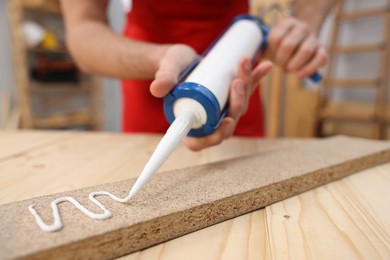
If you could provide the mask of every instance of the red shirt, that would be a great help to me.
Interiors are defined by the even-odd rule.
[[[127,16],[127,25],[123,35],[134,39],[157,43],[182,43],[192,46],[200,55],[227,26],[236,15],[248,12],[248,1],[242,0],[165,0],[161,1],[151,0],[132,0],[132,9]],[[164,133],[169,126],[163,111],[163,100],[152,96],[149,91],[151,80],[122,80],[123,114],[123,132],[139,132]],[[263,136],[263,116],[258,89],[251,97],[247,113],[241,117],[235,131],[235,135],[252,136]]]

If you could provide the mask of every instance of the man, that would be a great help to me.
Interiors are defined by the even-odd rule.
[[[127,25],[123,36],[116,35],[107,24],[107,12],[108,0],[63,0],[62,5],[66,22],[68,46],[80,68],[87,72],[96,73],[123,79],[123,128],[125,132],[163,132],[169,127],[164,117],[161,97],[165,96],[177,82],[177,77],[226,27],[236,15],[249,12],[248,2],[244,0],[133,0],[131,10],[127,15]],[[272,29],[268,41],[267,53],[271,61],[282,66],[287,72],[295,72],[302,78],[309,76],[326,63],[326,51],[317,38],[317,35],[325,16],[335,0],[295,0],[295,18],[291,17],[286,19]],[[257,85],[260,79],[270,70],[272,65],[270,61],[263,61],[252,69],[248,58],[242,58],[239,64],[237,77],[231,82],[229,101],[229,113],[215,132],[208,136],[200,138],[185,138],[185,144],[192,150],[198,150],[220,143],[232,135],[263,136],[263,120]]]

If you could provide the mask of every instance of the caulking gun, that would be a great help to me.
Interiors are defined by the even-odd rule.
[[[159,168],[174,150],[185,135],[196,137],[210,135],[218,126],[227,113],[227,103],[229,91],[229,87],[237,72],[237,66],[241,57],[250,57],[254,63],[265,46],[270,29],[259,19],[249,15],[243,15],[235,18],[221,36],[193,63],[180,75],[178,84],[164,99],[164,113],[171,124],[166,133],[158,145],[130,192],[132,198]],[[316,73],[309,78],[316,83],[321,80],[320,74]]]

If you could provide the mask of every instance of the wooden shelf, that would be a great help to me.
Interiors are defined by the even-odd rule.
[[[27,51],[34,53],[42,53],[55,54],[59,54],[70,55],[68,51],[66,49],[62,49],[54,50],[41,48],[37,47],[39,48],[27,48]]]
[[[23,7],[30,10],[47,13],[57,14],[61,14],[62,12],[60,4],[58,1],[52,1],[54,0],[49,1],[41,0],[23,0],[22,3]]]
[[[379,43],[377,44],[360,45],[352,46],[337,46],[333,49],[331,50],[332,52],[341,53],[347,53],[345,54],[352,53],[356,54],[360,53],[373,52],[378,52],[383,51],[386,47],[387,46],[383,43]]]
[[[379,79],[339,79],[327,78],[329,79],[325,79],[324,84],[328,87],[333,87],[333,86],[337,87],[356,88],[372,88],[377,87],[381,84]]]
[[[47,83],[45,82],[31,82],[30,85],[30,91],[35,92],[49,92],[47,91],[54,92],[82,92],[90,90],[90,82],[84,82],[86,81],[78,83],[64,82]]]
[[[338,120],[349,121],[375,123],[378,119],[377,111],[374,103],[370,103],[358,102],[330,102],[325,106],[320,115],[322,119],[333,120]],[[386,106],[385,113],[386,114],[385,118],[384,118],[386,122],[390,122],[390,106]]]
[[[389,57],[390,39],[389,35],[390,17],[390,0],[386,0],[386,6],[371,8],[350,11],[346,9],[344,0],[338,2],[332,33],[330,40],[329,63],[324,84],[320,85],[320,100],[318,109],[316,114],[317,126],[317,135],[322,137],[325,132],[329,130],[329,125],[333,125],[333,130],[338,129],[334,126],[345,125],[358,125],[358,123],[369,129],[369,138],[382,139],[387,138],[386,131],[386,125],[389,121],[389,113],[387,96],[390,77],[388,76],[389,66]],[[383,20],[383,28],[381,33],[379,42],[372,42],[369,44],[346,46],[340,43],[340,37],[343,32],[341,28],[346,23],[357,21],[368,24],[371,19],[379,19]],[[378,69],[372,68],[371,72],[375,73],[374,78],[344,78],[349,76],[334,75],[336,70],[336,58],[344,54],[355,55],[368,54],[378,56]],[[360,103],[356,100],[355,103],[347,102],[337,103],[326,89],[330,89],[343,88],[348,88],[351,92],[355,91],[359,88],[371,89],[374,97],[368,104]],[[353,33],[358,36],[364,37],[365,32],[361,30]],[[330,131],[334,134],[338,131]]]
[[[13,44],[13,55],[16,74],[16,79],[18,98],[20,109],[20,128],[63,128],[82,125],[89,125],[88,129],[97,130],[101,129],[103,125],[102,96],[101,82],[98,78],[91,75],[83,75],[80,82],[40,82],[31,77],[31,71],[29,65],[29,59],[31,55],[40,54],[48,54],[59,55],[61,59],[70,60],[70,55],[66,49],[53,50],[49,50],[41,48],[28,48],[23,37],[23,22],[29,18],[26,10],[38,11],[37,16],[49,18],[47,23],[54,20],[56,24],[56,29],[65,34],[65,28],[60,5],[57,0],[8,0],[8,11],[10,28]],[[43,118],[39,117],[40,103],[44,104],[48,104],[59,101],[62,105],[58,108],[45,107],[47,113],[47,117]],[[54,67],[49,64],[50,69],[67,70],[60,66]],[[84,111],[80,113],[76,113],[73,111]],[[80,102],[72,102],[75,100],[80,100]],[[55,17],[51,17],[54,13]],[[60,114],[65,116],[57,116]]]
[[[90,114],[91,113],[84,112],[80,112],[80,113],[69,115],[57,116],[53,116],[49,118],[35,118],[33,121],[33,126],[36,128],[56,128],[73,126],[80,125],[91,125],[91,123],[93,119]]]
[[[389,7],[384,7],[386,8],[381,7],[383,8],[376,8],[365,10],[357,11],[348,13],[344,13],[339,15],[339,19],[346,20],[359,19],[377,16],[386,15],[389,10]]]

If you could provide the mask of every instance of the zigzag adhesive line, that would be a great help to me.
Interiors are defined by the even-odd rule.
[[[40,216],[34,208],[34,205],[30,205],[28,208],[30,212],[34,217],[37,224],[43,231],[48,232],[52,232],[60,230],[63,226],[59,212],[58,204],[66,201],[70,202],[77,208],[86,215],[93,219],[101,220],[111,218],[112,214],[107,208],[96,199],[93,197],[101,195],[106,195],[118,202],[125,203],[129,201],[132,196],[130,194],[124,198],[120,198],[108,192],[104,191],[97,192],[93,192],[89,194],[89,199],[103,211],[103,213],[97,214],[90,211],[78,202],[78,201],[71,197],[64,197],[56,199],[50,203],[53,211],[54,222],[52,225],[48,225],[44,222]]]

